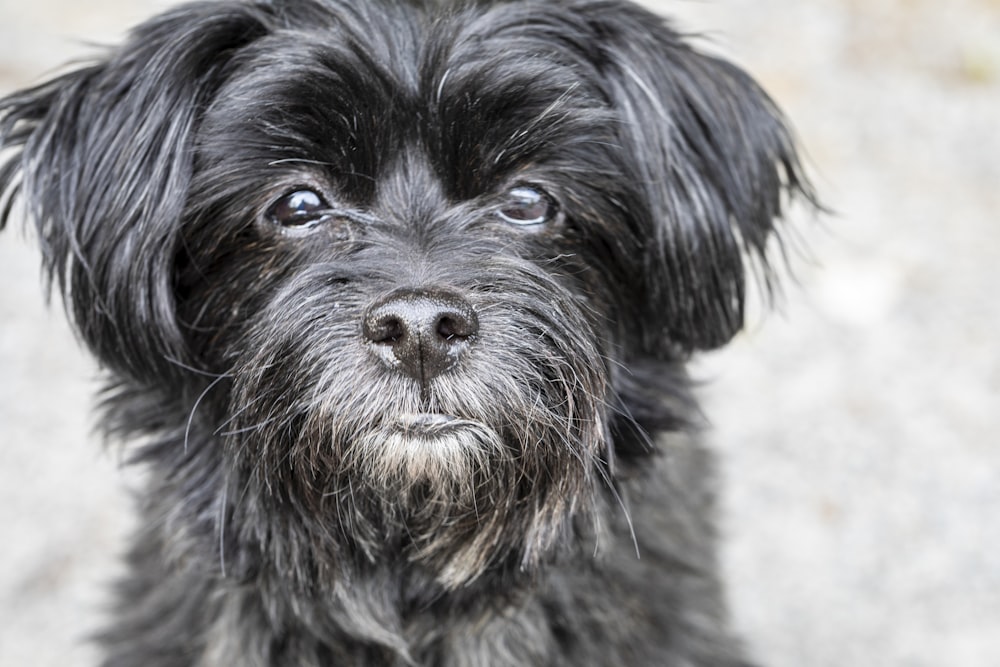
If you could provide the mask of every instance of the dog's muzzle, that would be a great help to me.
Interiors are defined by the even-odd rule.
[[[457,293],[443,289],[400,288],[378,299],[368,307],[363,316],[362,333],[374,354],[387,365],[425,384],[432,379],[454,367],[475,339],[479,331],[478,317],[471,304]]]

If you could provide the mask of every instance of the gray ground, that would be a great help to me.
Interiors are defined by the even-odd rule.
[[[776,315],[760,316],[728,350],[708,356],[697,367],[723,465],[725,558],[737,621],[763,663],[774,666],[987,667],[1000,664],[1000,420],[1000,304],[993,281],[1000,252],[1000,6],[999,0],[718,0],[713,2],[651,1],[752,70],[794,118],[821,189],[839,214],[818,224],[804,216],[794,226],[809,248],[794,261],[796,277]],[[92,629],[130,521],[118,463],[87,434],[94,368],[74,344],[58,307],[42,307],[35,249],[10,230],[0,240],[0,526],[0,666],[92,665],[94,655],[81,639]],[[87,51],[80,41],[110,41],[121,28],[166,3],[147,0],[0,0],[0,93],[37,79],[63,61]]]

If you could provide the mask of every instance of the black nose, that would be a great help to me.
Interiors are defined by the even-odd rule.
[[[478,318],[470,303],[458,294],[446,290],[407,288],[393,291],[371,304],[365,313],[363,323],[363,335],[372,345],[373,350],[385,363],[424,383],[450,369],[456,364],[478,332]]]

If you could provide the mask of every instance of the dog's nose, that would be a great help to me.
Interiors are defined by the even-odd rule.
[[[387,364],[424,383],[452,368],[458,361],[478,332],[479,328],[478,318],[470,303],[458,294],[446,290],[408,288],[393,291],[371,304],[365,313],[363,323],[363,335],[372,345],[373,351]]]

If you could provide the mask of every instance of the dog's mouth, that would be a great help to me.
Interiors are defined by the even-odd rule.
[[[471,422],[454,415],[438,413],[412,413],[403,415],[399,418],[398,425],[400,433],[405,437],[425,438],[430,439],[451,435],[463,429],[475,426],[475,422]]]
[[[485,424],[451,414],[418,412],[402,414],[379,427],[360,436],[345,452],[345,465],[361,472],[378,486],[389,489],[396,493],[414,483],[424,481],[431,482],[441,494],[455,499],[471,495],[474,489],[471,483],[477,472],[488,468],[491,460],[503,455],[505,450],[499,435]]]

